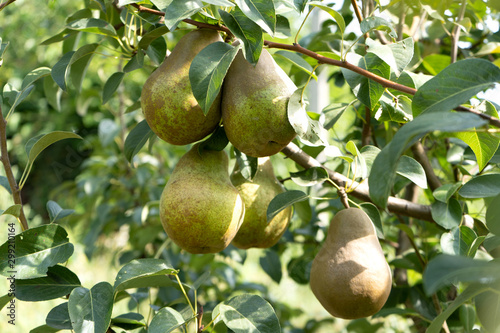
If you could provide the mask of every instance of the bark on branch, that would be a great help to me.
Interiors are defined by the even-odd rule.
[[[24,213],[20,191],[13,173],[8,153],[7,145],[6,126],[7,122],[4,117],[0,105],[0,159],[3,165],[9,185],[11,190],[14,203],[21,205],[19,220],[21,224],[23,230],[27,230],[29,227]]]
[[[348,194],[364,202],[372,202],[369,193],[368,185],[364,182],[361,183],[353,182],[348,178],[343,175],[328,169],[315,159],[303,151],[294,143],[290,143],[281,151],[284,155],[296,162],[297,164],[306,169],[313,167],[323,167],[328,173],[331,180],[340,186],[351,187],[355,189]],[[390,212],[432,222],[436,222],[432,218],[430,206],[417,204],[407,200],[390,196],[388,199],[387,208]]]

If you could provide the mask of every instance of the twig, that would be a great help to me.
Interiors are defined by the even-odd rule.
[[[8,0],[7,2],[3,3],[0,4],[0,11],[1,11],[7,6],[11,4],[17,0]]]
[[[451,52],[450,56],[451,58],[451,63],[452,63],[456,62],[457,58],[458,48],[458,43],[460,35],[460,27],[458,24],[464,17],[467,4],[467,0],[463,0],[462,3],[460,10],[459,16],[457,17],[457,21],[455,26],[454,26],[451,35],[452,33],[451,48]]]
[[[313,167],[323,167],[328,173],[331,180],[339,186],[344,186],[347,188],[353,188],[352,192],[348,192],[352,196],[366,202],[372,202],[366,182],[360,183],[355,182],[341,174],[326,168],[318,161],[303,151],[296,145],[293,143],[289,143],[281,152],[301,166],[306,169]],[[432,218],[430,206],[417,204],[410,201],[394,197],[388,197],[387,209],[391,212],[432,222],[436,222]]]
[[[24,213],[21,195],[20,191],[13,173],[9,158],[7,146],[6,127],[7,122],[4,117],[2,111],[1,104],[0,106],[0,159],[4,167],[7,178],[11,189],[13,199],[15,204],[21,205],[19,220],[21,224],[23,231],[28,229],[29,227]]]
[[[435,173],[429,160],[427,156],[424,148],[420,141],[414,144],[411,148],[414,157],[422,166],[424,170],[427,177],[427,182],[431,190],[433,191],[441,186],[441,182]]]

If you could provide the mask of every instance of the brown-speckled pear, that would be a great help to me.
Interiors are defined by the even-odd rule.
[[[263,49],[256,67],[247,62],[240,50],[232,63],[224,80],[222,104],[222,119],[228,139],[237,149],[249,156],[258,157],[270,156],[279,152],[295,137],[296,133],[288,121],[287,106],[289,98],[296,89],[295,85],[282,69],[278,66],[267,50]]]
[[[199,29],[188,33],[180,39],[170,54],[156,70],[152,73],[143,86],[141,97],[141,105],[146,120],[150,127],[157,136],[168,143],[176,145],[185,145],[202,139],[212,132],[220,122],[221,116],[220,106],[221,96],[219,95],[215,100],[206,116],[193,95],[189,77],[189,68],[195,56],[209,44],[223,40],[215,30]]]
[[[160,219],[167,234],[179,247],[193,254],[202,253],[216,253],[226,248],[235,236],[243,220],[245,209],[244,204],[237,190],[231,183],[228,171],[228,157],[224,151],[217,151],[203,150],[200,155],[198,150],[199,144],[195,144],[178,162],[162,193],[160,201]]]
[[[370,316],[376,313],[383,307],[390,293],[392,282],[391,272],[377,237],[375,229],[369,217],[359,208],[348,208],[337,213],[332,220],[323,246],[313,261],[310,274],[310,286],[315,296],[326,310],[335,317],[346,319],[356,319]]]
[[[245,204],[245,217],[243,223],[234,239],[233,238],[232,244],[241,249],[247,249],[251,247],[262,248],[268,248],[276,244],[288,227],[292,214],[292,208],[289,207],[283,210],[268,223],[266,214],[269,203],[276,195],[285,191],[275,176],[271,162],[269,157],[259,158],[258,169],[252,181],[245,179],[236,164],[233,172],[231,176],[231,180],[233,184],[238,190]]]

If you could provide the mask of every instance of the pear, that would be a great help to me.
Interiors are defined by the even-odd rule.
[[[390,293],[392,282],[391,273],[376,235],[375,229],[369,217],[359,208],[348,208],[337,213],[332,220],[323,246],[313,261],[310,274],[310,286],[315,296],[326,310],[335,317],[346,319],[356,319],[373,315],[383,307]]]
[[[228,155],[223,151],[203,150],[199,152],[199,142],[179,160],[172,173],[162,193],[160,200],[160,218],[167,235],[181,248],[191,253],[216,253],[226,248],[235,236],[243,220],[245,209],[244,204],[237,190],[231,183],[228,171]]]
[[[215,30],[199,29],[188,33],[180,39],[170,54],[156,70],[149,77],[144,84],[141,95],[141,106],[147,122],[155,134],[163,140],[173,145],[185,145],[202,139],[212,132],[220,122],[221,117],[220,104],[221,98],[220,94],[215,100],[206,116],[204,114],[193,94],[189,78],[189,70],[194,57],[209,44],[223,40]]]
[[[245,204],[245,215],[243,223],[232,242],[233,245],[242,249],[247,249],[251,247],[264,248],[268,248],[276,244],[288,227],[292,214],[292,208],[289,207],[283,210],[267,224],[267,209],[270,202],[276,195],[285,191],[275,176],[270,159],[266,157],[258,159],[258,169],[252,181],[245,179],[242,175],[237,164],[231,176],[231,180],[233,184],[238,190]]]
[[[228,71],[223,84],[222,113],[223,124],[229,141],[239,150],[247,155],[255,157],[263,157],[275,154],[282,150],[296,135],[295,131],[288,121],[287,106],[289,98],[296,89],[295,85],[282,69],[278,66],[267,50],[263,49],[259,59],[255,67],[245,60],[241,50],[237,54]]]

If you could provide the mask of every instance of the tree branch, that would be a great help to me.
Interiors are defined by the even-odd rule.
[[[29,228],[24,212],[23,207],[20,191],[13,173],[9,158],[7,146],[6,127],[7,122],[4,117],[2,111],[0,104],[0,159],[4,167],[7,179],[9,183],[11,190],[13,199],[15,204],[21,205],[19,220],[21,224],[23,231]]]
[[[452,38],[451,43],[451,63],[452,63],[456,62],[457,58],[458,48],[458,43],[460,35],[460,27],[458,24],[464,17],[467,4],[467,0],[463,0],[462,3],[460,10],[459,16],[457,17],[457,21],[455,26],[453,28],[451,35]]]
[[[431,190],[433,191],[441,186],[441,182],[435,173],[431,165],[424,148],[420,141],[417,141],[411,148],[414,157],[422,166],[424,170],[427,177],[427,182]]]
[[[17,0],[8,0],[7,2],[3,3],[0,4],[0,11],[1,11],[6,7],[16,1]]]
[[[293,143],[289,143],[281,152],[286,156],[296,162],[297,164],[306,169],[313,167],[323,167],[328,172],[330,179],[338,185],[355,189],[349,194],[356,198],[366,202],[372,202],[369,193],[368,185],[364,182],[360,183],[355,182],[341,174],[328,169],[315,159],[303,151],[296,145]],[[410,201],[394,197],[389,197],[388,200],[387,207],[389,211],[394,213],[412,217],[432,222],[436,222],[432,218],[430,206],[417,204]]]
[[[297,44],[285,44],[264,40],[264,44],[270,48],[277,48],[297,52],[308,56],[317,60],[321,64],[328,64],[348,69],[352,71],[368,78],[380,84],[384,87],[392,89],[413,95],[415,95],[417,90],[384,78],[362,68],[347,62],[330,58],[320,55]],[[489,121],[490,124],[500,128],[500,120],[483,113],[465,107],[459,106],[454,110],[459,111],[471,112]],[[189,19],[184,19],[183,21],[201,28],[205,28],[223,31],[229,34],[231,34],[230,30],[225,26],[213,25]],[[163,12],[149,8],[136,4],[130,4],[140,11],[151,13],[156,15],[165,16]]]

